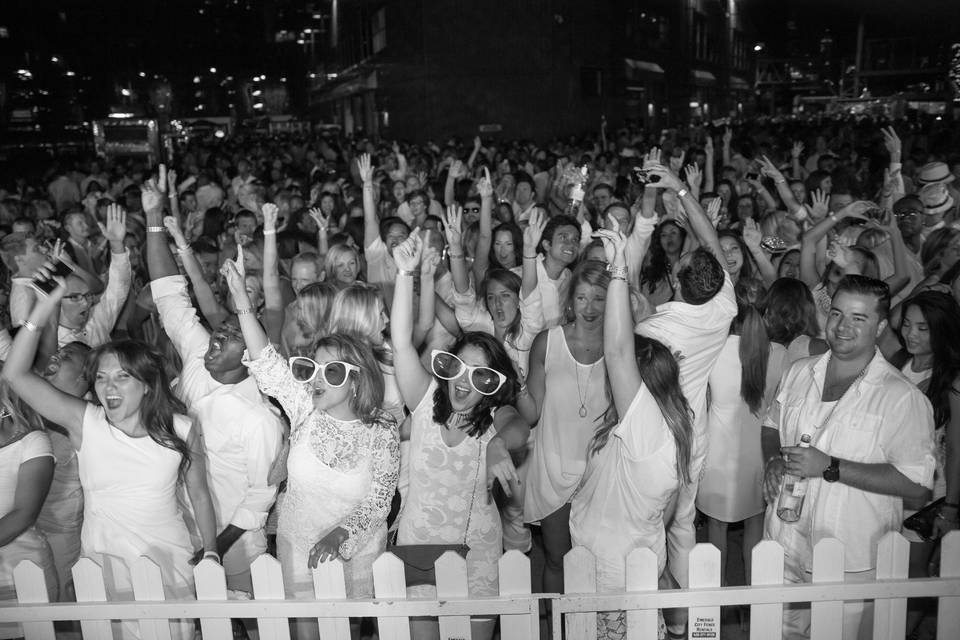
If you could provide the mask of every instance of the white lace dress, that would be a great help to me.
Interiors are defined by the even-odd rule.
[[[444,427],[433,420],[433,398],[437,383],[433,381],[412,415],[409,461],[405,465],[405,472],[409,473],[409,482],[399,520],[397,544],[463,544],[466,532],[468,589],[470,597],[496,596],[499,592],[497,563],[502,553],[502,537],[500,517],[496,504],[488,498],[486,488],[486,446],[496,433],[492,426],[480,437],[468,437],[452,448],[443,441],[441,431]],[[432,584],[408,588],[408,595],[415,597],[434,597],[436,592]]]
[[[267,346],[257,360],[245,362],[263,392],[279,401],[291,421],[290,449],[287,464],[287,491],[280,508],[277,535],[277,546],[287,595],[296,598],[313,598],[312,572],[308,567],[308,557],[313,546],[335,527],[343,527],[350,536],[339,548],[344,560],[348,598],[373,597],[372,563],[385,548],[387,517],[399,476],[399,441],[397,429],[393,422],[366,425],[359,421],[342,421],[314,408],[311,394],[304,385],[295,381],[286,363],[272,346]]]

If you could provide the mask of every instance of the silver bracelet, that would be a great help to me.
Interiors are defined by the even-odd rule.
[[[26,320],[22,323],[21,327],[26,330],[30,332],[38,332],[38,326],[34,323],[28,320]]]

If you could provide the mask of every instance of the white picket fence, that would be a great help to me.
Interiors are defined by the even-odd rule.
[[[938,597],[937,639],[957,639],[960,626],[960,530],[944,537],[940,578],[907,580],[909,544],[899,533],[890,533],[881,540],[878,551],[877,580],[871,583],[843,583],[843,548],[835,539],[822,540],[814,550],[813,584],[783,585],[783,554],[779,544],[765,540],[754,548],[752,586],[720,588],[720,553],[713,545],[699,544],[690,554],[690,589],[657,591],[657,557],[648,549],[637,549],[626,558],[626,593],[596,593],[596,561],[586,548],[576,548],[565,557],[566,594],[531,594],[530,565],[527,557],[513,550],[500,559],[500,596],[481,599],[467,599],[466,561],[450,551],[436,562],[438,599],[407,599],[402,561],[385,552],[374,564],[375,600],[346,600],[342,563],[324,563],[314,573],[315,600],[285,600],[279,561],[265,554],[252,565],[253,600],[228,600],[223,568],[208,559],[195,568],[197,601],[165,601],[160,570],[149,558],[141,558],[131,571],[135,601],[107,602],[101,567],[85,557],[72,568],[78,603],[48,603],[43,573],[34,563],[22,562],[14,573],[18,602],[0,603],[0,622],[20,622],[27,640],[54,640],[54,621],[79,621],[84,640],[112,640],[111,619],[138,620],[144,640],[170,640],[169,619],[199,619],[204,640],[232,640],[230,618],[256,618],[261,640],[289,640],[288,617],[317,618],[323,640],[350,640],[349,617],[377,617],[380,640],[410,640],[410,616],[438,616],[443,640],[471,639],[470,615],[499,616],[501,640],[537,640],[540,636],[539,614],[541,599],[552,603],[554,640],[561,640],[561,616],[566,616],[566,637],[571,640],[596,639],[596,611],[627,610],[628,639],[656,639],[657,609],[682,607],[690,609],[689,639],[720,638],[720,606],[751,605],[750,640],[780,638],[783,602],[811,602],[813,640],[840,640],[843,600],[875,599],[874,640],[903,640],[905,631],[907,597]]]

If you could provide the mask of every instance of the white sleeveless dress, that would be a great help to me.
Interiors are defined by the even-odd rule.
[[[133,600],[130,569],[141,556],[149,557],[160,567],[166,599],[194,599],[193,567],[189,564],[195,550],[177,500],[178,475],[181,456],[177,451],[162,446],[149,437],[131,437],[107,423],[103,407],[88,404],[83,417],[81,447],[78,454],[80,480],[84,494],[84,515],[81,536],[81,554],[99,563],[103,568],[108,600]],[[140,638],[139,626],[135,621],[114,622],[114,637]],[[172,620],[170,626],[172,638],[193,638],[194,622]],[[193,424],[186,416],[176,415],[174,425],[176,432],[185,442]]]

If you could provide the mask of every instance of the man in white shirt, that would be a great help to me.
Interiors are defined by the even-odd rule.
[[[211,489],[218,526],[218,545],[229,588],[251,592],[250,563],[266,550],[265,525],[268,513],[276,498],[277,487],[268,483],[269,472],[280,450],[284,426],[241,363],[245,345],[236,319],[230,319],[211,334],[202,326],[189,298],[185,279],[179,274],[160,221],[162,203],[153,203],[151,191],[146,189],[143,207],[148,217],[147,259],[151,280],[151,292],[165,330],[183,362],[176,392],[202,429],[207,454]]]
[[[66,277],[66,290],[61,303],[58,332],[58,348],[72,342],[82,342],[91,347],[97,347],[110,341],[113,330],[130,290],[132,273],[128,251],[124,243],[126,232],[126,214],[119,206],[113,205],[108,209],[106,225],[101,225],[101,231],[110,248],[110,260],[107,285],[99,300],[94,304],[90,283],[74,273]]]
[[[537,206],[536,197],[537,191],[533,178],[528,174],[524,172],[518,172],[516,176],[516,184],[512,206],[514,217],[514,222],[521,226],[528,221],[532,212]]]
[[[523,260],[537,260],[537,287],[542,303],[543,319],[542,326],[546,330],[563,323],[571,276],[570,266],[578,257],[581,235],[581,226],[575,219],[569,216],[561,215],[550,218],[544,228],[540,245],[540,254],[532,256],[523,255]],[[514,269],[519,275],[520,269]]]
[[[865,582],[875,580],[877,543],[885,533],[901,529],[903,500],[919,506],[929,497],[935,468],[932,406],[923,393],[882,357],[875,343],[885,328],[891,299],[886,283],[859,275],[847,275],[841,280],[833,297],[825,331],[830,352],[798,361],[784,374],[775,400],[763,422],[762,439],[765,460],[764,493],[768,503],[764,537],[778,541],[785,549],[785,582],[794,583],[811,582],[813,547],[823,538],[836,538],[844,544],[845,582]],[[785,472],[807,479],[806,492],[797,522],[785,522],[775,514],[780,483]],[[844,603],[843,639],[872,637],[872,603],[853,601]],[[785,606],[783,636],[790,640],[810,637],[810,605]],[[796,446],[804,434],[811,437],[810,447]]]
[[[675,511],[667,526],[668,567],[674,579],[683,587],[688,586],[688,554],[695,544],[695,500],[708,442],[706,400],[708,378],[728,336],[730,324],[738,311],[732,281],[717,258],[722,255],[715,229],[696,198],[688,191],[677,176],[661,165],[654,165],[648,171],[659,176],[659,182],[647,182],[647,188],[661,188],[673,191],[686,213],[689,227],[700,243],[700,247],[680,257],[671,277],[675,279],[676,299],[659,306],[656,313],[641,321],[634,332],[661,341],[677,355],[682,390],[694,414],[694,434],[690,463],[690,482],[680,488]],[[685,622],[685,610],[674,610],[667,620],[670,633],[680,632]],[[637,261],[628,256],[630,264]]]

